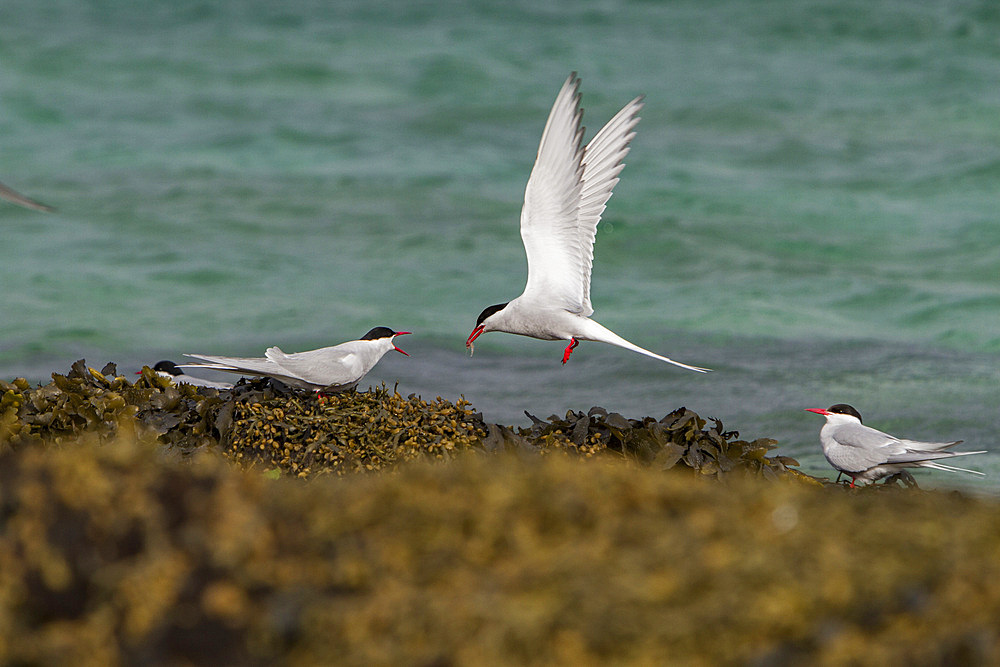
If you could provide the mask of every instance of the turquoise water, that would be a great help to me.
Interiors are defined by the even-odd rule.
[[[341,343],[379,324],[417,332],[399,342],[413,357],[388,356],[368,378],[428,396],[467,397],[493,421],[526,424],[525,409],[542,416],[601,404],[630,416],[659,415],[684,404],[750,436],[774,436],[812,472],[828,471],[817,446],[820,418],[802,409],[851,402],[872,425],[917,439],[964,438],[970,447],[996,450],[1000,346],[1000,11],[989,2],[481,2],[397,3],[6,0],[0,8],[0,181],[60,210],[47,215],[0,203],[0,376],[43,380],[83,356],[95,366],[114,359],[124,370],[190,352],[250,355],[274,343],[290,351]],[[561,368],[562,345],[495,334],[482,337],[471,360],[462,345],[482,307],[517,296],[526,270],[516,223],[524,187],[549,106],[571,70],[580,72],[588,137],[634,95],[647,95],[637,138],[598,234],[592,292],[596,319],[637,344],[717,372],[701,377],[607,346],[585,342]],[[990,454],[970,461],[992,474],[985,487],[1000,487],[1000,463]],[[927,483],[980,483],[936,473]]]

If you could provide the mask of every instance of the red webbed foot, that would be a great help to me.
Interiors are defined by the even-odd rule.
[[[571,343],[567,347],[564,352],[562,363],[566,364],[570,357],[570,356],[579,343],[575,338],[571,338]]]

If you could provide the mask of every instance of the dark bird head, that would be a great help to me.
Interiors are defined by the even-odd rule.
[[[467,348],[472,347],[474,340],[486,330],[484,323],[489,317],[502,310],[509,304],[503,303],[489,306],[482,311],[477,319],[476,326],[468,338],[466,344]]]
[[[484,309],[478,317],[476,324],[478,326],[482,324],[486,319],[495,313],[504,309],[509,304],[507,303],[492,305]]]
[[[829,407],[828,410],[830,413],[851,415],[856,418],[861,422],[862,418],[859,412],[855,408],[848,404],[836,404]]]
[[[835,404],[826,409],[811,408],[805,410],[826,416],[833,414],[841,414],[853,416],[860,422],[862,422],[862,418],[859,412],[853,407],[847,404]]]
[[[376,340],[382,338],[390,338],[396,335],[398,333],[387,327],[381,326],[373,328],[360,338],[360,340]]]
[[[161,360],[155,364],[152,368],[154,371],[167,373],[174,376],[182,375],[182,372],[175,363],[169,360]]]
[[[405,331],[394,331],[388,327],[380,326],[381,327],[376,327],[367,332],[360,340],[378,340],[387,338],[391,339],[395,336],[402,335],[406,335],[412,333]],[[407,353],[394,345],[392,348],[408,357],[408,353]]]

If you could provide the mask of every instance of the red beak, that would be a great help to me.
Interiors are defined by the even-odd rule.
[[[399,352],[405,356],[410,356],[406,352],[399,348],[394,345],[394,349],[398,352]],[[397,336],[410,334],[413,332],[402,331],[394,333],[396,337]]]
[[[823,415],[827,415],[831,414],[828,410],[824,409],[810,408],[805,410],[808,411]]]
[[[476,338],[483,333],[484,325],[480,325],[474,329],[468,338],[466,344],[466,348],[470,347]]]

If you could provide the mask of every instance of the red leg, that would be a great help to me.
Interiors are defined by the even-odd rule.
[[[575,349],[579,343],[575,338],[571,338],[571,343],[567,347],[564,352],[562,363],[566,364],[569,359],[572,352]]]

